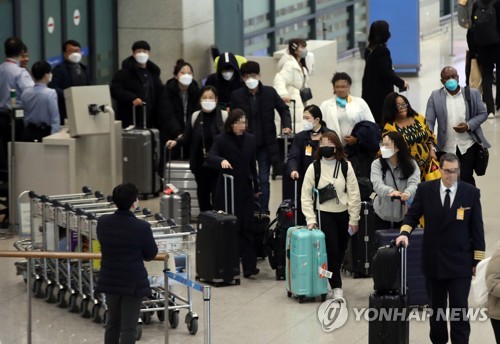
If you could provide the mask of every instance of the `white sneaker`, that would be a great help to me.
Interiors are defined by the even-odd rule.
[[[333,291],[333,299],[343,298],[343,290],[340,288],[334,288]]]
[[[489,119],[494,119],[495,117],[495,113],[491,112],[493,113],[489,113],[488,118]]]

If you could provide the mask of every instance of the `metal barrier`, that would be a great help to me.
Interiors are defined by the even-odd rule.
[[[0,251],[0,258],[27,258],[27,279],[28,313],[27,330],[28,344],[32,344],[32,308],[31,301],[32,297],[31,278],[31,259],[41,259],[45,258],[62,259],[101,259],[101,253],[56,252],[24,251]],[[167,270],[169,255],[165,253],[160,253],[152,260],[159,261],[164,261],[165,275],[164,287],[165,291],[165,300],[168,300],[169,294],[168,282],[169,278],[174,280],[187,286],[203,293],[205,321],[204,344],[211,344],[210,317],[210,311],[211,287],[202,285],[185,278]],[[165,344],[169,344],[169,322],[165,320]],[[165,302],[165,306],[168,307],[168,302]],[[164,314],[167,314],[166,309]]]

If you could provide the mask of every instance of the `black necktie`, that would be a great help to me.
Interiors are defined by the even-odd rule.
[[[450,208],[451,199],[450,196],[450,189],[445,189],[446,193],[444,201],[444,208],[445,210],[449,210]]]

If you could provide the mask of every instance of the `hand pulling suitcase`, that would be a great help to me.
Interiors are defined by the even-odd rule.
[[[160,199],[160,213],[166,218],[172,218],[178,226],[175,230],[181,231],[185,230],[187,225],[191,223],[191,194],[186,190],[173,183],[172,183],[178,190],[169,194],[165,192],[162,195]],[[171,164],[171,159],[169,159],[164,172],[165,173],[164,180],[169,183],[171,183],[171,173],[172,169]],[[164,156],[166,156],[166,145],[164,151]]]
[[[288,229],[287,234],[287,246],[286,285],[288,298],[294,296],[298,298],[299,303],[303,302],[305,298],[312,298],[321,297],[321,301],[325,301],[328,291],[327,283],[328,279],[325,275],[327,272],[327,257],[324,233],[319,229],[310,230],[305,227],[296,226]],[[318,224],[321,229],[321,222],[319,212],[319,197],[317,197],[318,207]]]
[[[224,174],[225,193],[226,201],[226,212],[218,211],[206,211],[199,214],[197,225],[196,254],[196,279],[213,283],[216,287],[224,284],[228,284],[234,281],[236,285],[240,285],[240,262],[238,244],[239,246],[239,222],[235,215],[227,214],[228,208],[227,180],[231,180],[232,204],[232,209],[234,209],[234,177],[229,175]]]
[[[123,147],[123,181],[135,184],[139,191],[140,195],[146,198],[150,195],[159,196],[160,187],[160,178],[157,172],[157,167],[159,162],[160,146],[159,132],[158,129],[146,129],[146,104],[143,107],[143,121],[142,128],[137,127],[136,120],[136,106],[133,107],[133,122],[134,126],[129,129],[124,129],[122,133]]]
[[[254,229],[255,249],[257,258],[265,259],[267,257],[267,253],[265,247],[267,239],[267,233],[269,228],[270,222],[270,217],[266,212],[262,212],[260,208],[260,203],[255,202],[256,208],[253,219],[254,223]]]
[[[371,273],[373,253],[373,245],[375,222],[375,214],[373,208],[373,203],[370,201],[362,201],[361,215],[359,223],[359,231],[351,237],[348,246],[342,267],[344,271],[352,273],[352,278],[370,277]]]
[[[392,245],[379,248],[376,254],[373,263],[373,272],[374,280],[379,277],[378,274],[385,270],[391,270],[391,275],[395,276],[397,282],[394,287],[397,291],[385,294],[377,291],[369,296],[369,316],[371,320],[369,323],[369,344],[393,344],[391,343],[405,344],[409,344],[409,324],[408,317],[409,313],[407,293],[407,250],[403,247],[399,248]]]

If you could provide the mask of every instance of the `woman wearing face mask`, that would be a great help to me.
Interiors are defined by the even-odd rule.
[[[173,71],[174,77],[166,82],[161,99],[160,107],[161,111],[160,116],[160,135],[161,142],[165,143],[169,140],[175,140],[184,132],[185,126],[193,112],[199,109],[199,88],[197,83],[193,78],[193,69],[191,65],[182,59],[178,59]],[[172,150],[172,159],[188,159],[190,150],[188,141],[183,145],[182,150],[178,147]]]
[[[246,132],[247,124],[247,118],[244,111],[240,109],[235,109],[230,112],[224,126],[224,133],[216,137],[207,157],[207,164],[219,172],[215,201],[215,209],[225,209],[225,194],[224,182],[222,174],[231,174],[234,178],[234,210],[228,209],[238,217],[240,227],[239,236],[239,248],[244,277],[248,278],[259,273],[259,269],[256,266],[256,255],[254,241],[254,231],[253,220],[254,202],[259,192],[259,186],[256,167],[256,143],[255,136]],[[228,195],[228,205],[232,203]]]
[[[183,134],[175,140],[169,140],[166,145],[168,149],[172,149],[178,145],[183,145],[190,142],[190,168],[194,175],[197,185],[197,194],[200,211],[213,210],[213,200],[218,174],[216,170],[206,167],[205,162],[207,152],[210,150],[214,137],[223,132],[224,121],[227,119],[228,115],[226,111],[220,110],[217,106],[217,90],[211,86],[205,86],[200,91],[200,100],[201,110],[196,111],[192,114],[191,118],[186,124]]]
[[[301,190],[304,179],[304,175],[308,167],[314,160],[321,139],[323,134],[331,130],[327,128],[323,118],[322,113],[319,107],[315,105],[307,105],[304,110],[303,117],[302,131],[295,135],[292,145],[287,157],[287,168],[288,174],[292,180],[296,180],[298,184],[297,189],[298,194],[297,197],[298,202],[297,206],[297,220],[298,224],[305,224],[305,219],[302,213],[300,200],[301,196]],[[287,190],[293,193],[293,189]]]
[[[302,102],[300,95],[300,91],[303,87],[307,87],[308,71],[305,61],[305,57],[307,56],[307,44],[304,39],[296,38],[290,40],[288,44],[288,52],[283,55],[277,65],[278,71],[274,79],[273,86],[276,90],[278,94],[286,103],[290,105],[290,100],[295,100],[296,110],[296,114],[302,113],[305,105]],[[294,127],[300,127],[300,118],[295,118],[298,123],[294,123]]]
[[[416,112],[411,106],[407,98],[395,92],[391,92],[385,99],[384,106],[383,135],[389,132],[399,132],[403,137],[412,155],[418,164],[421,174],[421,179],[423,180],[431,165],[431,158],[437,160],[435,149],[436,139],[434,134],[429,128],[424,117]]]
[[[381,153],[381,157],[372,162],[371,173],[370,179],[373,185],[373,188],[377,196],[374,201],[373,207],[376,214],[376,220],[375,229],[381,229],[400,228],[404,216],[400,201],[395,198],[405,202],[414,197],[420,178],[420,171],[415,160],[411,155],[402,135],[397,132],[389,132],[383,136],[383,138],[380,149]]]
[[[349,239],[349,231],[353,234],[357,232],[361,206],[360,194],[356,176],[350,162],[346,161],[344,151],[339,138],[335,132],[327,132],[322,135],[316,157],[317,162],[310,165],[306,171],[302,188],[302,211],[306,219],[307,227],[311,229],[319,226],[315,210],[316,202],[313,193],[314,188],[322,191],[330,189],[332,184],[336,193],[328,192],[328,197],[318,206],[321,219],[321,229],[325,234],[326,249],[328,257],[328,270],[332,272],[332,276],[329,280],[332,290],[327,297],[336,299],[343,296],[341,275],[340,271]],[[347,171],[343,176],[345,166]]]
[[[207,77],[205,85],[210,85],[215,87],[219,92],[218,105],[225,110],[230,107],[231,94],[235,90],[244,86],[239,67],[238,62],[234,54],[230,52],[224,52],[219,57],[217,65],[217,71]]]

